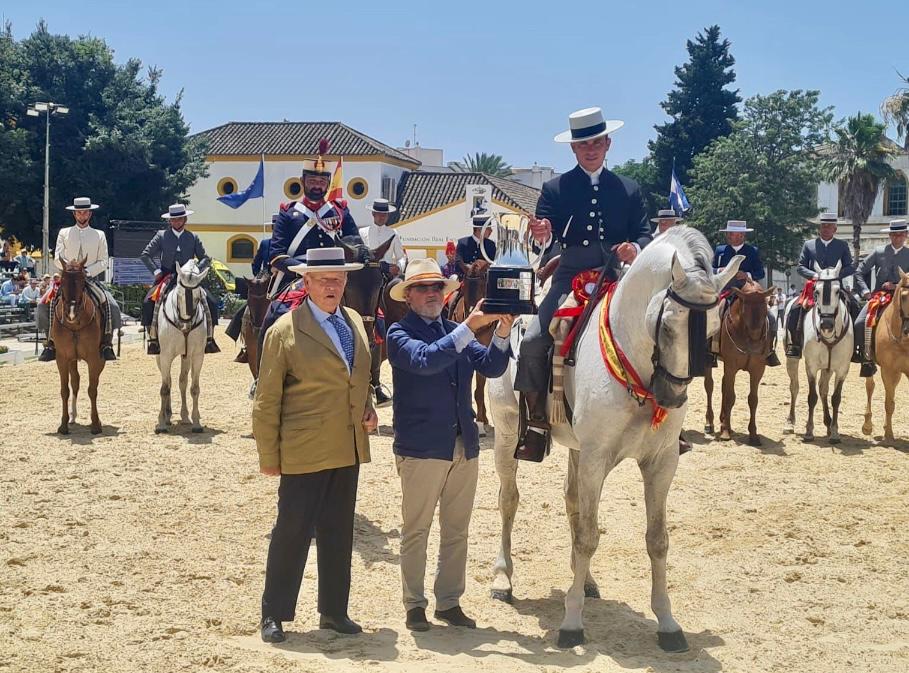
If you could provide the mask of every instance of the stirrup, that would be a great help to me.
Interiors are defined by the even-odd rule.
[[[218,347],[213,338],[207,340],[205,348],[203,353],[217,353],[221,352],[220,348]]]
[[[56,355],[55,348],[50,345],[46,345],[39,356],[38,361],[44,362],[48,362],[56,360]]]
[[[116,361],[117,358],[112,345],[107,344],[102,346],[100,351],[102,359],[106,361]]]
[[[157,340],[150,339],[147,343],[147,354],[152,355],[161,355],[160,346]]]

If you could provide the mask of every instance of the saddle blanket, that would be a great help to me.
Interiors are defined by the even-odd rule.
[[[876,325],[883,310],[892,300],[893,296],[892,291],[880,290],[873,294],[868,303],[868,308],[866,318],[866,327],[872,328]]]

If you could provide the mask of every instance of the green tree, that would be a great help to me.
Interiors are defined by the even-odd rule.
[[[680,181],[687,187],[689,170],[696,155],[700,154],[715,139],[730,134],[738,114],[736,106],[741,100],[737,91],[726,88],[735,81],[735,73],[732,68],[736,61],[730,53],[730,41],[720,38],[720,27],[714,24],[698,34],[694,41],[687,40],[688,62],[675,68],[675,87],[660,105],[673,121],[654,126],[658,136],[647,144],[656,168],[656,183],[648,188],[659,193],[668,193],[673,162]]]
[[[886,98],[881,105],[881,111],[884,121],[888,125],[892,123],[896,126],[897,134],[903,141],[903,148],[909,151],[909,77],[905,77],[898,73],[897,74],[906,86],[899,89],[892,95]]]
[[[512,174],[511,166],[505,162],[502,156],[496,154],[476,153],[474,156],[466,155],[461,162],[452,162],[451,167],[458,172],[478,172],[497,177],[510,177]]]
[[[819,91],[775,91],[767,96],[754,96],[745,102],[742,118],[731,135],[718,139],[704,152],[695,158],[689,195],[693,208],[691,223],[719,243],[718,231],[728,219],[745,219],[756,232],[749,236],[761,250],[763,260],[770,268],[783,269],[792,264],[805,237],[812,230],[808,220],[817,215],[817,186],[822,176],[814,149],[827,140],[832,117],[830,108],[818,108]]]
[[[646,157],[641,161],[629,160],[622,164],[610,169],[615,173],[633,179],[638,183],[644,196],[646,206],[649,217],[655,217],[659,209],[668,207],[668,182],[666,189],[662,192],[653,190],[657,183],[657,172],[654,163],[650,157]]]
[[[182,196],[205,171],[204,148],[199,141],[188,138],[188,127],[182,117],[179,94],[173,103],[167,103],[157,89],[162,72],[151,67],[143,78],[141,62],[134,59],[116,65],[112,51],[101,38],[53,35],[42,21],[30,36],[17,42],[8,23],[0,36],[0,185],[0,223],[5,231],[26,243],[40,244],[42,219],[45,130],[44,117],[30,118],[25,113],[31,103],[50,100],[70,107],[67,116],[55,116],[51,125],[51,191],[50,196],[51,244],[58,228],[69,223],[64,210],[74,196],[87,195],[102,205],[99,219],[157,219],[162,209]]]
[[[833,143],[823,148],[822,153],[824,157],[822,168],[824,177],[838,186],[840,200],[843,205],[844,215],[852,220],[854,256],[859,257],[861,231],[870,214],[881,184],[895,174],[888,161],[893,151],[885,144],[885,125],[877,122],[871,114],[858,113],[842,122],[835,128],[835,138]]]

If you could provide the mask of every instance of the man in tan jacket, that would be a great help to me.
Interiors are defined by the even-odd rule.
[[[367,434],[376,428],[378,420],[370,401],[370,350],[362,319],[356,312],[340,306],[346,283],[346,272],[362,268],[361,264],[346,264],[342,248],[310,249],[306,264],[290,267],[293,272],[302,274],[309,297],[297,309],[280,317],[266,334],[252,417],[261,473],[279,477],[278,512],[269,547],[260,628],[263,641],[277,643],[286,639],[281,623],[293,620],[311,538],[315,538],[318,549],[320,627],[347,634],[361,633],[362,628],[348,617],[353,526],[359,465],[370,460]]]

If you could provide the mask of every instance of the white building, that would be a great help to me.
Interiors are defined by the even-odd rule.
[[[560,175],[551,167],[540,166],[535,163],[531,168],[512,168],[512,174],[510,179],[531,187],[541,190],[544,183]]]
[[[233,122],[196,134],[207,141],[208,176],[197,181],[189,190],[189,205],[194,212],[188,227],[199,234],[209,255],[224,262],[238,275],[250,275],[250,263],[262,238],[270,235],[270,225],[264,225],[278,209],[281,203],[302,198],[301,171],[303,161],[314,157],[320,138],[327,138],[330,142],[329,154],[326,158],[333,169],[339,155],[343,156],[343,195],[358,226],[366,226],[372,221],[367,209],[374,198],[383,197],[395,202],[402,175],[419,168],[419,161],[339,122]],[[264,198],[251,199],[235,210],[217,200],[218,196],[247,189],[255,176],[264,154]]]

